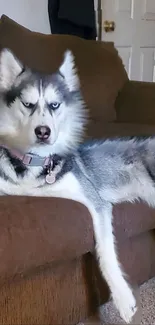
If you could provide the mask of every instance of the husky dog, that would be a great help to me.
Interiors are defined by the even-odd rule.
[[[61,153],[68,152],[76,146],[82,138],[85,124],[86,124],[86,112],[80,92],[79,81],[77,77],[71,52],[66,51],[62,64],[57,72],[50,75],[46,75],[32,71],[28,68],[23,66],[10,50],[4,48],[0,54],[0,142],[13,148],[26,152],[30,150],[34,153],[45,156],[49,153]]]
[[[3,50],[0,57],[0,91],[1,95],[0,120],[0,189],[1,195],[20,195],[58,197],[74,200],[83,204],[89,209],[93,222],[96,245],[96,250],[99,261],[100,269],[109,286],[113,300],[123,319],[129,323],[137,310],[135,298],[129,285],[125,279],[118,261],[112,227],[112,209],[114,204],[126,201],[132,202],[141,199],[151,206],[155,207],[155,137],[140,138],[136,137],[88,142],[75,148],[82,132],[85,121],[83,106],[78,79],[74,69],[74,60],[71,52],[67,51],[63,62],[58,72],[51,76],[41,76],[32,72],[28,69],[24,69],[12,53],[7,50]]]

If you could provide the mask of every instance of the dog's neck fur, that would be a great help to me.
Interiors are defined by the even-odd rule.
[[[18,150],[12,149],[7,146],[1,145],[0,146],[0,152],[2,149],[2,154],[5,153],[8,158],[10,163],[13,167],[17,175],[21,176],[23,175],[24,176],[26,172],[33,167],[39,168],[38,169],[38,177],[47,177],[47,175],[51,175],[51,180],[53,176],[54,178],[54,182],[61,178],[64,174],[72,169],[72,156],[70,155],[64,155],[54,154],[43,157],[35,154],[29,153],[30,152],[23,154]],[[50,178],[49,180],[49,185],[50,183]]]

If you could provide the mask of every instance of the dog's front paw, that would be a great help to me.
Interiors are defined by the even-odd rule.
[[[125,289],[126,290],[119,289],[119,291],[115,294],[113,295],[113,299],[114,303],[120,314],[120,315],[122,318],[126,323],[130,323],[131,322],[133,317],[137,310],[136,301],[136,300],[131,290],[127,285]]]

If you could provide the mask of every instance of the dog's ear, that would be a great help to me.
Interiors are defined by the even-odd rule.
[[[64,59],[62,64],[59,69],[60,72],[64,78],[70,91],[74,91],[79,89],[80,88],[80,84],[79,79],[76,68],[75,69],[74,57],[71,51],[69,50],[67,50],[64,55]]]
[[[9,49],[3,49],[0,54],[0,89],[1,91],[8,90],[13,84],[16,78],[20,73],[22,70],[22,65]]]

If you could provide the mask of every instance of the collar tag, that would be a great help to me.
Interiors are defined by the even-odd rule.
[[[56,177],[54,176],[56,176],[54,172],[51,172],[47,174],[45,178],[47,184],[54,184],[56,179]]]
[[[52,171],[53,165],[53,161],[51,161],[50,164],[50,166],[49,166],[47,174],[45,178],[47,184],[54,184],[56,180],[56,176],[61,170],[62,164],[58,165],[57,164],[53,170]]]
[[[47,184],[51,184],[55,183],[55,178],[56,174],[55,176],[55,171],[52,170],[53,166],[53,161],[50,161],[49,168],[48,166],[47,174],[45,178]]]

